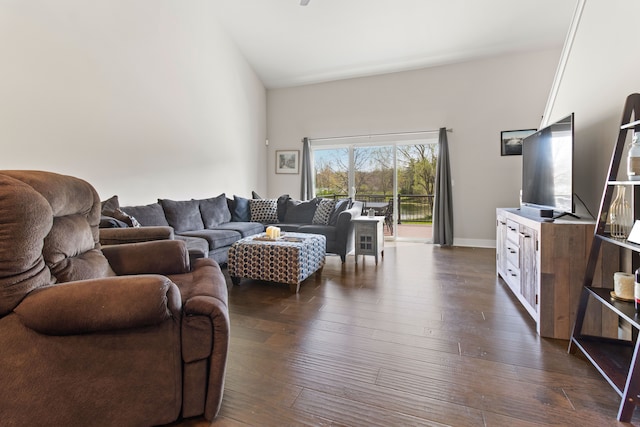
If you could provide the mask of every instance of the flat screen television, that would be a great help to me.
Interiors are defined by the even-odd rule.
[[[553,210],[554,216],[559,216],[574,213],[573,184],[574,121],[573,113],[523,139],[522,146],[522,205],[542,209]]]

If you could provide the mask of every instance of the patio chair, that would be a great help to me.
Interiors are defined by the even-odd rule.
[[[393,199],[390,199],[385,210],[384,215],[385,217],[384,221],[385,225],[390,233],[394,232],[393,231]]]

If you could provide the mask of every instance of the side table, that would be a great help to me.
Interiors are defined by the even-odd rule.
[[[377,265],[379,255],[383,258],[384,252],[384,236],[383,227],[385,216],[379,216],[371,217],[365,216],[361,216],[351,220],[353,221],[355,230],[355,263],[357,264],[359,255],[373,255]]]

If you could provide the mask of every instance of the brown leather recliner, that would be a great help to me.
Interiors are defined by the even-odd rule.
[[[170,240],[128,244],[101,248],[99,242],[100,200],[94,188],[84,180],[42,171],[0,171],[0,424],[9,426],[36,425],[76,425],[139,426],[165,424],[180,418],[203,415],[210,420],[217,415],[222,399],[229,335],[226,283],[218,265],[210,259],[199,259],[191,268],[184,241]]]

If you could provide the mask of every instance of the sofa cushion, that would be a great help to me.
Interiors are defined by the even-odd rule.
[[[265,227],[262,223],[252,222],[229,222],[225,223],[219,224],[212,229],[233,230],[241,233],[242,237],[246,237],[264,232]]]
[[[289,223],[298,223],[311,224],[319,201],[319,199],[314,199],[307,201],[288,200],[287,207],[284,219],[284,222]]]
[[[209,254],[209,246],[208,242],[204,239],[197,237],[188,236],[182,235],[175,235],[175,239],[184,241],[188,250],[190,259],[192,261],[199,258],[207,258]]]
[[[344,198],[346,199],[341,199],[337,201],[333,211],[330,216],[328,225],[336,225],[338,217],[340,213],[350,208],[351,204],[351,198]]]
[[[251,218],[250,215],[249,199],[234,195],[233,206],[233,210],[231,211],[232,217],[232,221],[249,222]]]
[[[334,209],[336,204],[336,200],[326,199],[320,199],[319,203],[312,220],[312,224],[328,225],[330,217]]]
[[[259,222],[265,224],[272,224],[278,222],[277,209],[277,199],[251,199],[249,201],[251,218],[250,222]]]
[[[198,237],[204,239],[208,242],[210,251],[220,248],[229,246],[242,237],[240,233],[234,230],[217,230],[204,229],[200,230],[189,231],[181,233],[182,236]]]
[[[336,239],[336,233],[337,229],[333,226],[323,225],[316,225],[310,224],[312,225],[301,225],[296,231],[300,233],[305,233],[320,234],[325,236],[328,241],[332,241]]]
[[[143,226],[169,226],[162,206],[158,203],[154,203],[149,205],[121,207],[121,209],[126,213],[132,216]]]
[[[277,228],[280,228],[282,232],[297,232],[299,228],[306,224],[290,223],[279,223]]]
[[[227,203],[226,195],[223,193],[216,197],[199,200],[199,207],[205,229],[213,228],[222,223],[226,223],[231,221],[232,216]]]
[[[180,233],[185,231],[200,230],[204,229],[204,225],[202,219],[199,206],[199,201],[195,200],[176,201],[168,199],[157,199],[164,211],[167,220],[170,226],[174,228],[175,232]]]

